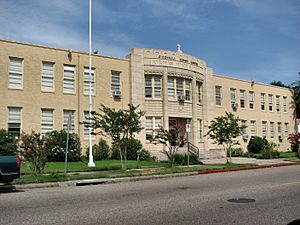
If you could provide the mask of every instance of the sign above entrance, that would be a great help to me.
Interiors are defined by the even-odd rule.
[[[162,60],[175,61],[176,61],[189,64],[199,67],[199,66],[198,62],[188,60],[183,58],[179,58],[172,56],[159,55],[158,58]]]

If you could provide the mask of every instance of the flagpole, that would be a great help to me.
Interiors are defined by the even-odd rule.
[[[92,55],[91,57],[92,49],[92,28],[91,23],[92,25],[92,0],[89,0],[89,124],[91,124],[92,100],[91,79]],[[95,164],[93,160],[92,143],[92,128],[90,125],[89,130],[89,158],[88,167],[95,167]]]

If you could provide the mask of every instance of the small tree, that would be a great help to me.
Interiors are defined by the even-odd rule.
[[[15,135],[3,129],[1,129],[0,132],[0,156],[11,155],[16,155],[17,153],[17,140]]]
[[[22,133],[21,138],[20,147],[22,150],[21,149],[21,153],[25,160],[29,162],[30,169],[36,174],[39,174],[43,172],[47,159],[45,149],[45,137],[40,134],[33,131],[29,134]]]
[[[288,139],[291,145],[291,149],[292,151],[297,153],[298,157],[300,158],[300,133],[297,133],[297,132],[293,134],[289,134],[289,135]]]
[[[160,143],[164,144],[166,148],[164,148],[161,152],[167,156],[169,161],[171,165],[171,167],[173,167],[176,153],[178,152],[179,146],[185,144],[185,139],[180,136],[180,134],[182,130],[183,129],[176,125],[171,128],[170,129],[169,131],[162,128],[158,131],[157,138],[160,142]]]
[[[225,116],[221,116],[217,117],[213,120],[211,122],[209,126],[209,130],[207,134],[205,135],[214,140],[214,143],[216,143],[219,145],[223,145],[225,153],[226,159],[227,164],[229,162],[227,154],[228,155],[231,163],[231,149],[233,145],[239,144],[239,143],[235,138],[241,135],[243,131],[246,127],[245,125],[241,125],[239,124],[240,120],[239,118],[234,116],[234,114],[226,112]]]
[[[115,109],[111,108],[101,105],[100,112],[92,112],[91,124],[84,122],[85,126],[91,126],[95,130],[100,129],[99,133],[95,132],[93,134],[100,134],[104,135],[104,133],[108,134],[111,138],[113,143],[117,145],[119,149],[120,158],[122,167],[122,169],[126,169],[126,154],[127,156],[126,144],[123,150],[120,144],[125,142],[130,138],[132,138],[134,133],[139,133],[143,128],[141,125],[140,119],[145,113],[137,108],[140,106],[134,106],[130,103],[127,110],[120,110],[116,111]]]

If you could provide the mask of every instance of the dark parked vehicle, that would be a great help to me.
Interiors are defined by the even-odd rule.
[[[16,156],[0,156],[0,183],[9,183],[13,181],[15,179],[20,177],[20,165],[21,163],[20,158],[17,154]]]

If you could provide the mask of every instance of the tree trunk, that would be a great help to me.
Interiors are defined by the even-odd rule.
[[[227,158],[228,153],[227,150],[228,152],[227,146],[223,144],[224,149],[225,153],[226,163],[228,163],[228,156]]]
[[[118,145],[120,157],[121,164],[121,168],[124,169],[124,167],[123,160],[121,147],[120,142]]]

